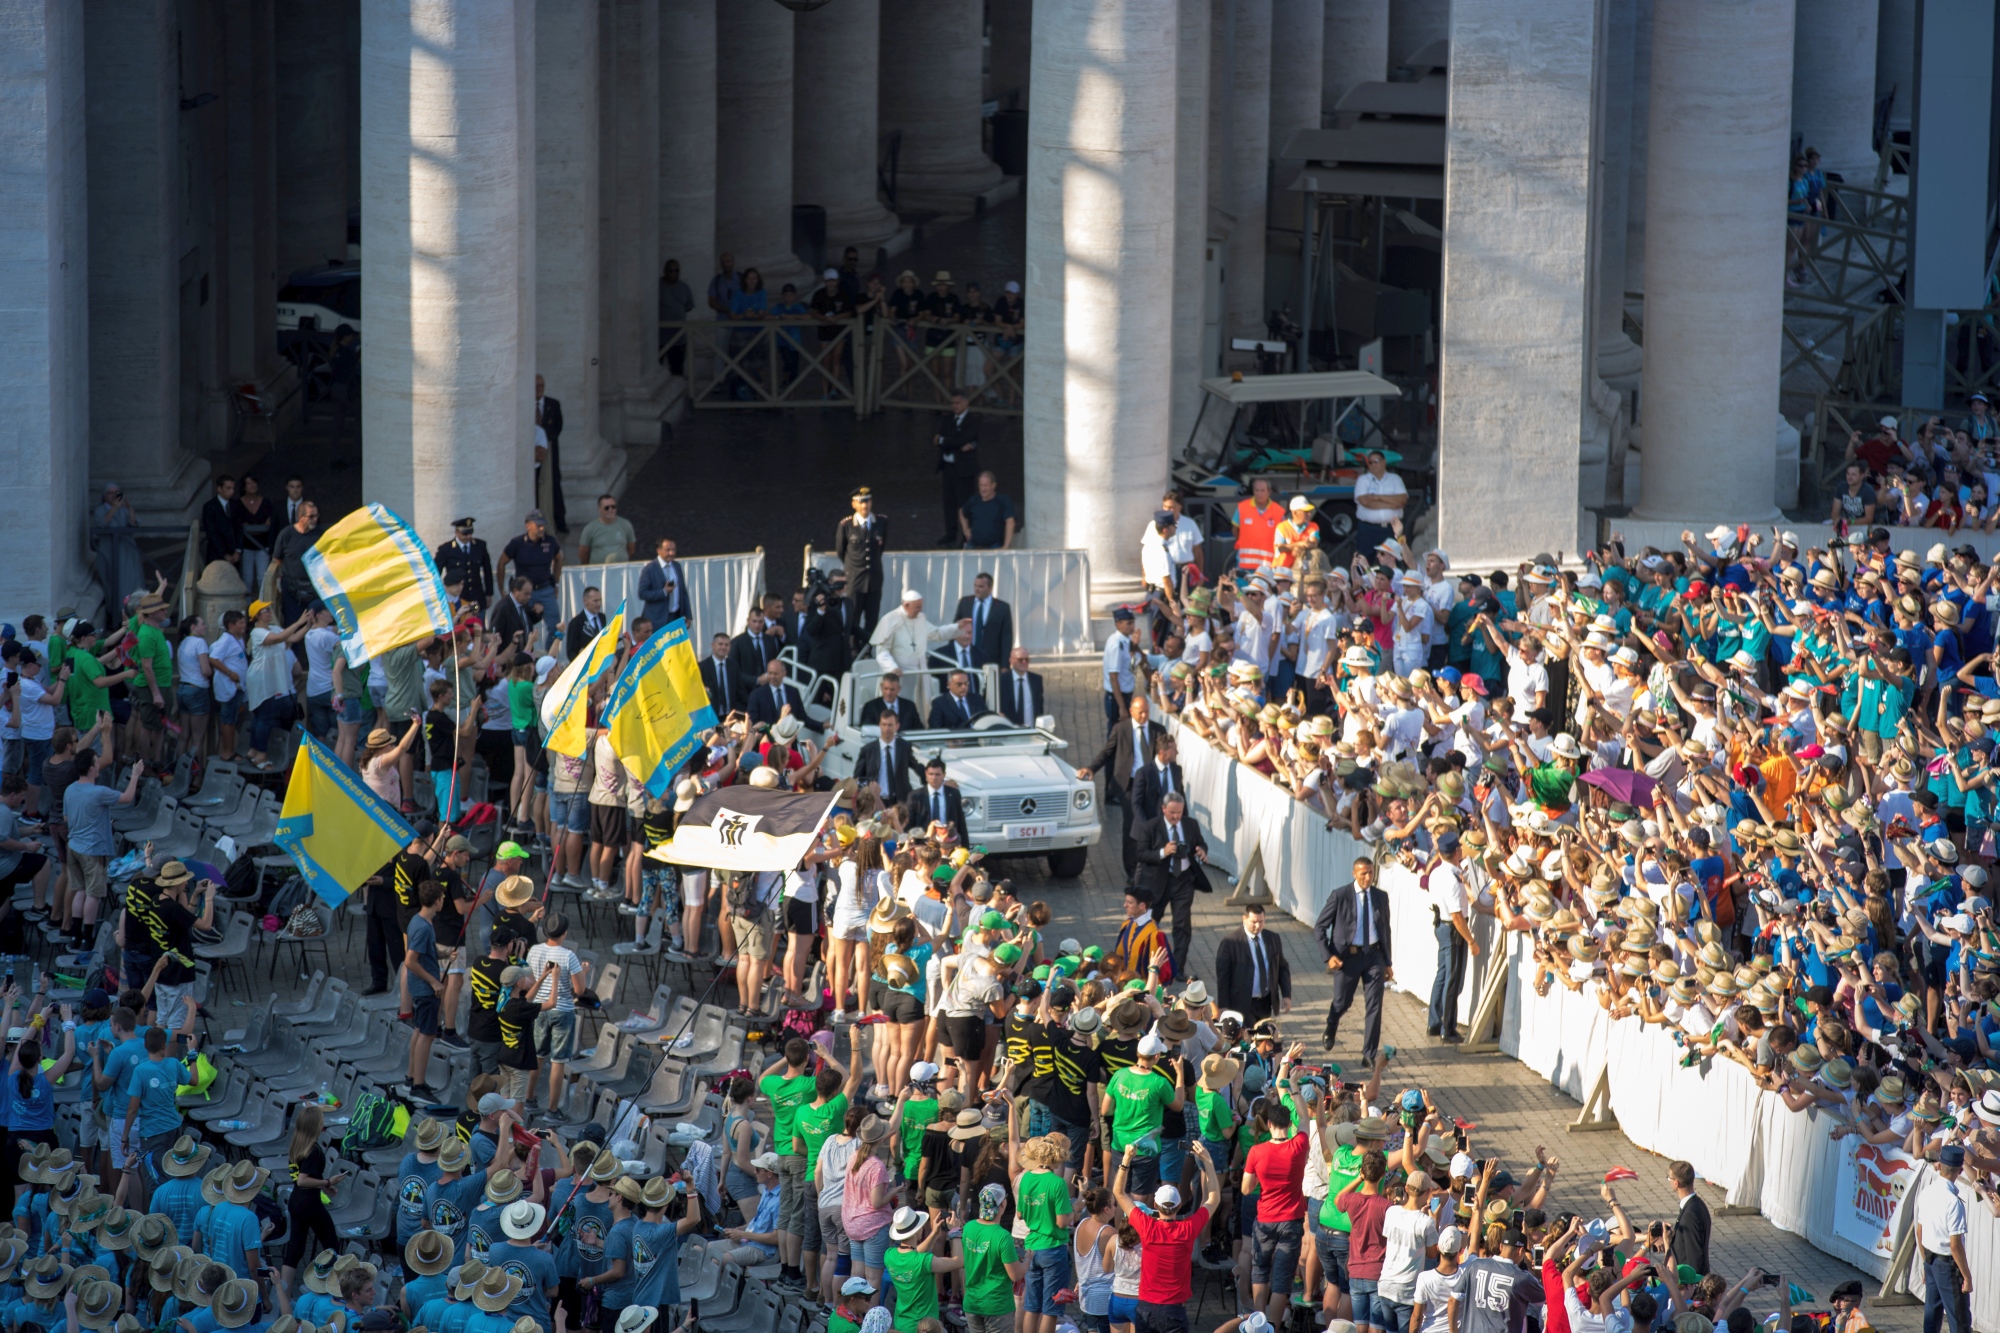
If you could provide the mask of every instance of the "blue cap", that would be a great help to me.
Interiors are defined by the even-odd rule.
[[[1966,1159],[1966,1152],[1962,1145],[1952,1144],[1944,1147],[1940,1150],[1939,1161],[1942,1166],[1954,1168],[1962,1168]]]
[[[1131,607],[1120,606],[1113,609],[1112,618],[1115,623],[1130,623],[1135,621],[1135,615]]]
[[[1452,683],[1458,683],[1462,678],[1462,673],[1456,667],[1446,666],[1433,673],[1436,680]]]
[[[1435,845],[1438,851],[1446,853],[1457,850],[1460,844],[1460,836],[1454,831],[1446,831],[1436,836]]]
[[[1400,1105],[1404,1111],[1415,1111],[1421,1109],[1423,1105],[1422,1093],[1416,1088],[1406,1089],[1400,1096]]]

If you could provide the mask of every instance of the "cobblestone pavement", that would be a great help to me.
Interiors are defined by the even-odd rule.
[[[1394,1089],[1421,1083],[1445,1108],[1479,1125],[1472,1138],[1475,1156],[1498,1154],[1519,1173],[1539,1143],[1562,1162],[1552,1204],[1599,1216],[1598,1182],[1612,1165],[1630,1166],[1640,1178],[1620,1186],[1620,1198],[1637,1226],[1671,1215],[1674,1205],[1663,1160],[1634,1146],[1619,1132],[1567,1134],[1578,1107],[1525,1067],[1501,1055],[1462,1055],[1423,1036],[1424,1007],[1412,997],[1392,992],[1384,999],[1384,1041],[1399,1048],[1387,1082]],[[1734,1277],[1754,1266],[1783,1273],[1823,1302],[1835,1284],[1864,1275],[1757,1216],[1721,1216],[1721,1192],[1702,1187],[1715,1217],[1712,1251],[1719,1271]],[[1024,899],[1043,898],[1054,911],[1053,935],[1108,940],[1123,912],[1115,809],[1109,839],[1093,849],[1086,873],[1076,881],[1055,881],[1040,859],[1006,864]],[[1106,734],[1093,665],[1043,664],[1049,704],[1078,764],[1090,759]],[[1332,989],[1307,926],[1278,915],[1272,926],[1284,939],[1293,970],[1295,1008],[1284,1026],[1315,1052]],[[1210,974],[1215,939],[1237,925],[1237,914],[1223,904],[1227,888],[1219,882],[1216,894],[1199,896],[1196,909],[1195,971]],[[351,979],[366,977],[361,922],[344,914],[329,939],[336,968]],[[1920,1307],[1870,1308],[1871,1322],[1884,1333],[1913,1333],[1922,1326]],[[1358,1060],[1359,1005],[1331,1059]],[[1211,1291],[1194,1325],[1210,1330],[1225,1317],[1224,1297]],[[212,1003],[222,1024],[242,1000],[226,996]],[[1767,1292],[1752,1303],[1760,1317],[1776,1308]],[[576,943],[608,953],[608,938],[577,939]],[[295,976],[276,980],[279,991],[296,990],[303,979]],[[259,956],[253,974],[270,964]],[[626,998],[644,999],[633,987]]]

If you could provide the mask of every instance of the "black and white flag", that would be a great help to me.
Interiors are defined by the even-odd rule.
[[[674,837],[646,855],[668,863],[735,871],[784,871],[796,868],[812,848],[837,799],[837,793],[794,793],[737,785],[699,796],[677,822]]]

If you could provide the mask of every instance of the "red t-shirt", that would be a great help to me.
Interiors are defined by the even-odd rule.
[[[1257,1203],[1257,1219],[1261,1224],[1302,1220],[1305,1209],[1302,1182],[1310,1144],[1309,1135],[1295,1133],[1283,1141],[1267,1141],[1252,1147],[1246,1157],[1245,1172],[1257,1180],[1260,1191]]]
[[[1348,1216],[1351,1222],[1349,1266],[1350,1277],[1368,1280],[1379,1279],[1386,1248],[1384,1225],[1386,1214],[1393,1205],[1389,1198],[1376,1194],[1363,1194],[1357,1189],[1350,1189],[1337,1196],[1335,1207]]]
[[[1138,1297],[1141,1303],[1164,1305],[1183,1305],[1191,1299],[1192,1250],[1196,1240],[1205,1229],[1210,1219],[1209,1211],[1204,1207],[1185,1217],[1168,1220],[1152,1216],[1135,1207],[1128,1217],[1142,1239],[1142,1261]]]
[[[1545,1333],[1571,1333],[1563,1288],[1562,1271],[1552,1256],[1544,1259],[1541,1271],[1545,1302]],[[1583,1302],[1587,1310],[1589,1303],[1587,1299]]]

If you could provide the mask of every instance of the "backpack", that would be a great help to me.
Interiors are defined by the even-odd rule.
[[[758,893],[753,872],[732,872],[727,881],[724,892],[724,898],[732,916],[754,926],[761,921],[769,908]]]
[[[352,1156],[401,1141],[407,1131],[409,1111],[396,1099],[369,1092],[361,1094],[354,1106],[349,1126],[341,1141],[342,1156]]]

